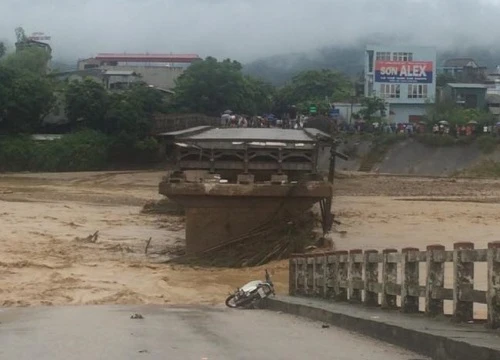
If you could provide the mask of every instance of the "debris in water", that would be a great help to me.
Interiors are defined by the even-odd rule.
[[[148,249],[150,245],[152,238],[151,236],[146,242],[145,251],[146,256],[148,252]]]
[[[98,239],[99,233],[99,231],[97,231],[93,234],[89,235],[88,236],[84,238],[76,237],[75,240],[76,241],[88,243],[96,243]]]

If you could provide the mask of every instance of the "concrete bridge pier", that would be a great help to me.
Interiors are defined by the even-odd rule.
[[[332,195],[332,185],[323,181],[306,181],[295,183],[253,183],[223,184],[216,182],[185,182],[181,176],[171,180],[166,178],[159,186],[159,192],[183,206],[186,211],[186,241],[187,253],[195,254],[236,239],[271,221],[286,217],[293,217],[306,211],[322,199]]]

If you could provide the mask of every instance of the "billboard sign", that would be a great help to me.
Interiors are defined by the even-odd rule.
[[[48,41],[46,40],[51,40],[51,37],[46,35],[42,32],[33,32],[32,35],[28,37],[29,40],[40,41],[44,41],[42,40]]]
[[[331,109],[329,112],[329,114],[331,117],[338,118],[340,115],[340,110],[338,109]]]
[[[429,84],[433,82],[433,61],[377,61],[375,65],[375,82],[390,83],[422,83]]]

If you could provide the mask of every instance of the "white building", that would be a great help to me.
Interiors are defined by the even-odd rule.
[[[78,70],[101,69],[116,72],[133,72],[141,76],[141,80],[148,84],[161,89],[170,90],[174,88],[176,80],[193,61],[200,59],[198,55],[194,54],[100,54],[95,57],[78,61]]]
[[[399,123],[418,122],[426,112],[428,104],[435,102],[436,92],[436,49],[431,47],[385,46],[376,46],[368,45],[365,51],[365,96],[376,96],[382,98],[386,101],[390,121]]]

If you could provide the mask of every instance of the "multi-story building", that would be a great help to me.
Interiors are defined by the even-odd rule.
[[[435,102],[436,92],[436,49],[431,47],[387,46],[368,45],[365,51],[365,96],[376,96],[382,98],[386,101],[389,117],[391,121],[399,123],[418,122],[426,114],[427,104]]]
[[[148,84],[161,89],[170,90],[175,87],[175,81],[182,73],[187,65],[200,58],[198,55],[192,54],[181,55],[175,54],[98,54],[96,57],[78,61],[78,70],[98,69],[112,71],[130,71],[140,75],[142,81]]]

